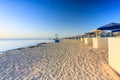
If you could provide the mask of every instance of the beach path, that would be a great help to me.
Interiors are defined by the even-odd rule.
[[[3,54],[0,54],[0,80],[120,80],[120,76],[108,65],[108,54],[107,49],[95,49],[90,46],[88,46],[79,41],[75,40],[63,40],[59,43],[54,43],[42,44],[35,47],[23,48],[25,49],[17,50],[12,50],[7,52],[3,52]]]

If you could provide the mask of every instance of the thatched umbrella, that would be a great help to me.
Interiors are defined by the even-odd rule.
[[[104,30],[93,30],[85,34],[90,35],[95,34],[97,38],[103,31]]]
[[[93,32],[86,32],[88,33],[84,33],[88,36],[86,37],[92,37],[90,36],[94,35],[96,34]]]

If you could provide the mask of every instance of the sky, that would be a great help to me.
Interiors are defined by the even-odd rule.
[[[49,38],[54,37],[54,34],[58,34],[60,38],[61,37],[72,36],[85,33],[109,23],[114,22],[120,23],[120,0],[0,0],[0,38],[10,38],[14,37],[28,38]]]

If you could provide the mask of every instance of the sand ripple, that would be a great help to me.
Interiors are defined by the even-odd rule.
[[[0,80],[120,80],[120,78],[115,71],[112,70],[108,64],[108,54],[106,49],[93,49],[92,47],[85,45],[82,42],[78,41],[68,40],[64,40],[60,43],[54,43],[44,44],[31,48],[31,47],[19,50],[13,50],[6,52],[3,53],[5,54],[0,54]]]

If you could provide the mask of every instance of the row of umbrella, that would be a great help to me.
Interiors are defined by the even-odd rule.
[[[87,33],[84,34],[91,35],[95,33],[97,37],[98,35],[99,37],[99,34],[103,33],[107,34],[103,31],[108,30],[112,32],[110,33],[112,37],[114,31],[115,32],[120,32],[120,23],[109,23],[109,24],[102,26],[98,28],[96,29],[98,30],[93,30]]]
[[[120,23],[110,23],[106,25],[100,27],[95,30],[93,30],[84,34],[85,35],[79,35],[71,37],[70,37],[66,37],[70,39],[71,38],[71,39],[74,38],[86,37],[86,35],[92,35],[96,34],[97,37],[98,35],[99,37],[100,33],[104,33],[105,30],[110,30],[111,32],[111,36],[113,32],[120,32]]]

